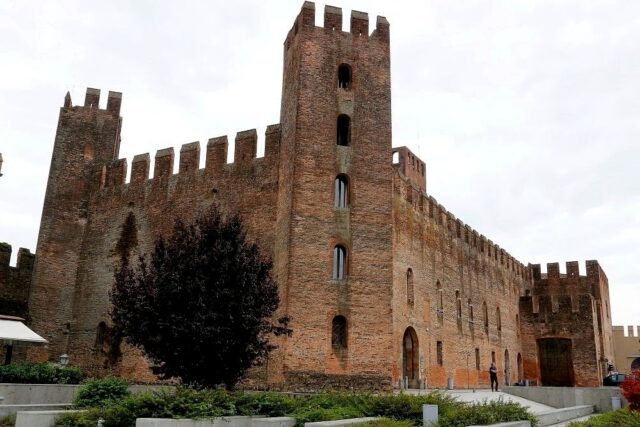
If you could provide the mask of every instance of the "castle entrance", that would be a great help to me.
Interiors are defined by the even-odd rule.
[[[555,338],[538,339],[538,349],[540,368],[542,386],[557,386],[574,387],[574,374],[572,360],[572,344],[571,339]]]
[[[419,388],[419,350],[417,334],[412,327],[408,327],[405,332],[403,338],[403,381],[408,379],[408,388]]]

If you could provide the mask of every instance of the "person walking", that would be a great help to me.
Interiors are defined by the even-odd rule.
[[[489,370],[491,386],[492,392],[495,391],[498,391],[498,387],[497,370],[496,366],[494,362],[492,362],[490,367]],[[494,383],[495,385],[495,390],[494,389]]]

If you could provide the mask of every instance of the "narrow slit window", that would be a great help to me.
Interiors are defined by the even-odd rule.
[[[413,277],[413,273],[411,268],[410,267],[407,271],[406,276],[407,298],[407,302],[410,306],[414,304],[414,292]]]
[[[349,206],[348,197],[348,178],[344,175],[340,175],[335,178],[334,185],[334,208],[346,208]]]
[[[347,349],[347,321],[344,316],[338,315],[333,318],[332,325],[332,335],[331,340],[332,344],[332,348],[337,351],[343,351]]]
[[[488,310],[486,302],[483,302],[483,307],[484,327],[488,332],[489,327]]]
[[[496,309],[496,310],[497,330],[500,331],[502,330],[501,320],[501,316],[500,309],[498,306]]]
[[[436,345],[436,349],[437,365],[439,366],[443,366],[443,345],[442,341],[437,341]]]
[[[480,350],[479,348],[475,348],[475,354],[476,370],[480,370],[481,368],[480,354]]]
[[[344,146],[348,146],[350,143],[350,116],[342,114],[338,116],[337,123],[337,145]]]
[[[345,247],[341,245],[335,245],[333,252],[333,273],[332,277],[336,280],[341,280],[346,278],[346,272],[347,252]]]
[[[96,331],[95,347],[99,349],[101,349],[104,344],[106,340],[107,328],[105,322],[101,321],[98,325]]]
[[[341,64],[338,69],[338,87],[342,89],[349,90],[351,86],[351,67],[346,64]]]

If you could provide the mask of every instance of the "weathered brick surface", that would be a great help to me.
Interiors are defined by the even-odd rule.
[[[538,345],[538,340],[545,338],[567,339],[571,341],[573,372],[576,386],[596,387],[602,384],[602,379],[606,373],[606,362],[613,360],[613,339],[609,303],[608,280],[597,261],[586,261],[586,275],[580,276],[577,262],[566,262],[566,274],[561,274],[557,263],[547,264],[547,275],[540,274],[540,265],[530,265],[534,281],[534,286],[530,295],[520,298],[520,312],[522,323],[525,368],[528,378],[540,379]]]
[[[171,147],[155,153],[153,177],[149,178],[151,155],[144,154],[133,157],[130,183],[126,183],[128,162],[119,158],[121,95],[111,92],[106,110],[98,109],[99,91],[89,88],[84,106],[74,107],[68,95],[61,110],[43,211],[29,308],[35,329],[52,342],[48,348],[34,349],[29,356],[32,360],[55,359],[62,353],[70,353],[72,362],[98,375],[110,372],[143,380],[153,379],[139,350],[120,345],[110,332],[108,293],[118,259],[115,249],[125,217],[134,214],[138,239],[137,254],[149,251],[156,236],[169,232],[176,217],[188,222],[215,202],[227,213],[240,213],[249,235],[273,261],[282,301],[277,314],[292,316],[293,337],[275,340],[279,347],[265,366],[253,370],[246,385],[288,389],[359,388],[386,389],[400,384],[410,365],[403,350],[405,331],[412,331],[414,362],[410,386],[444,387],[450,377],[457,387],[488,385],[487,369],[494,353],[501,382],[539,378],[535,339],[553,331],[539,331],[533,311],[526,308],[528,290],[539,296],[550,294],[550,287],[534,277],[530,269],[452,215],[426,193],[426,165],[405,147],[397,148],[398,162],[392,165],[389,22],[378,16],[372,33],[365,13],[352,12],[350,33],[341,31],[341,9],[326,7],[324,28],[315,27],[315,5],[306,1],[284,42],[281,123],[267,127],[264,158],[256,158],[256,130],[237,133],[234,162],[227,165],[228,137],[209,139],[203,169],[199,164],[200,143],[184,144],[177,154]],[[602,270],[591,265],[587,278],[593,310],[587,310],[582,321],[557,315],[550,323],[574,330],[591,325],[591,330],[577,346],[586,348],[596,356],[576,360],[576,372],[590,372],[611,346],[606,337],[611,321],[599,315],[601,301],[608,305],[608,290]],[[347,248],[347,274],[345,279],[332,279],[332,249],[337,243]],[[347,349],[332,347],[332,319],[339,314],[347,320]],[[338,174],[348,176],[348,208],[334,208],[334,180]],[[349,145],[337,146],[337,117],[343,114],[351,119]],[[337,87],[339,65],[348,64],[353,76],[347,89]],[[437,343],[442,342],[442,364],[438,364]],[[412,286],[407,285],[407,270],[411,269]],[[525,319],[519,320],[519,310],[525,309]],[[476,348],[480,367],[476,370]],[[483,307],[487,307],[487,328]]]
[[[29,250],[22,248],[19,249],[16,267],[10,266],[10,261],[12,250],[11,245],[6,243],[0,242],[0,314],[16,316],[28,318],[28,311],[27,307],[32,275],[34,256]]]

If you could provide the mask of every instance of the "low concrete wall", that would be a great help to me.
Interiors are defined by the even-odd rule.
[[[4,398],[0,401],[0,406],[5,405],[46,404],[70,404],[73,400],[81,385],[38,384],[26,384],[0,383],[0,397]],[[152,385],[130,385],[129,390],[133,393],[150,390],[165,390],[170,391],[175,389],[175,386]]]
[[[541,427],[550,426],[567,421],[582,417],[594,413],[593,405],[582,405],[571,407],[558,409],[542,413],[537,414],[536,417],[538,420],[538,426]]]
[[[56,411],[41,411],[19,412],[17,414],[15,427],[52,427],[56,418],[60,415],[70,412],[77,412],[75,411],[70,411],[58,410]]]
[[[39,384],[14,384],[4,383],[0,385],[0,397],[5,398],[0,402],[4,405],[37,404],[50,404],[71,403],[79,387],[78,385]]]
[[[180,419],[139,418],[136,421],[136,427],[293,427],[295,424],[295,419],[288,417],[276,417],[270,418],[238,416],[232,416],[228,417],[222,417],[204,420]]]
[[[0,417],[4,417],[15,414],[21,411],[42,411],[63,410],[68,409],[72,406],[69,404],[19,404],[17,405],[0,405]]]
[[[345,426],[365,423],[377,420],[377,417],[366,417],[362,418],[356,418],[337,420],[317,422],[309,422],[304,424],[305,427],[341,427]]]
[[[493,424],[489,425],[479,426],[468,426],[471,427],[531,427],[531,423],[527,420],[528,421],[522,421],[506,422]]]
[[[582,388],[572,387],[531,387],[509,386],[503,386],[502,391],[510,394],[558,408],[563,408],[584,405],[590,405],[594,406],[596,412],[602,412],[612,410],[611,397],[620,397],[623,403],[623,407],[627,405],[626,401],[620,392],[619,388],[615,387]]]

